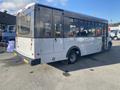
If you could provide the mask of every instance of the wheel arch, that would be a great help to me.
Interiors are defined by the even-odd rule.
[[[66,55],[67,58],[72,50],[78,51],[78,55],[81,56],[81,52],[80,48],[76,46],[73,46],[69,48]]]

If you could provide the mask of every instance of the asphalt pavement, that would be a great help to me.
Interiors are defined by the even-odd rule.
[[[43,64],[36,66],[33,67],[23,62],[21,57],[16,56],[14,53],[4,53],[0,54],[0,90],[120,90],[120,41],[114,41],[113,44],[113,46],[111,50],[106,52],[96,54],[83,57],[76,63],[71,65],[68,65],[63,62],[58,62],[47,64]]]

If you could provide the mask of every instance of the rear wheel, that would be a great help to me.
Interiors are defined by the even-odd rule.
[[[76,51],[74,50],[72,50],[68,56],[68,60],[69,64],[74,64],[78,59],[78,55]]]

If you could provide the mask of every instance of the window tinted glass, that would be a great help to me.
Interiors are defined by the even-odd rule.
[[[54,32],[54,36],[57,38],[62,37],[62,32],[63,28],[62,21],[62,13],[57,11],[54,11],[53,14],[53,24]]]
[[[34,26],[35,30],[34,31],[34,37],[39,38],[41,36],[40,33],[41,35],[40,30],[41,25],[40,22],[40,15],[41,11],[40,13],[40,7],[36,7],[35,9],[35,13],[34,20],[35,18]]]
[[[79,23],[77,19],[70,18],[66,17],[64,17],[64,36],[67,37],[76,37],[79,30]]]
[[[80,20],[80,25],[79,36],[84,37],[91,37],[95,36],[95,27],[93,22],[91,21],[92,22],[88,21]]]
[[[30,30],[31,22],[31,13],[27,14],[26,15],[24,14],[20,14],[22,15],[18,16],[18,28],[17,26],[18,30],[18,34],[25,35],[26,35],[30,34]]]
[[[118,31],[116,30],[111,30],[112,33],[116,33]]]
[[[73,36],[76,37],[79,31],[79,20],[77,19],[71,19],[70,26],[70,32],[71,30],[73,32]]]
[[[98,36],[98,37],[102,35],[103,28],[103,24],[99,23],[95,23],[96,31],[96,36]]]
[[[95,29],[94,22],[90,21],[92,22],[88,22],[87,28],[88,26],[87,30],[88,30],[87,36],[90,37],[94,37],[95,35]]]
[[[68,37],[67,33],[70,31],[69,26],[69,18],[65,17],[64,18],[64,37]]]
[[[52,28],[52,9],[51,9],[44,7],[39,7],[36,9],[35,20],[35,37],[41,38],[39,37],[44,38],[49,38],[53,37],[53,35],[52,31],[53,33]]]
[[[41,7],[40,10],[40,33],[41,37],[44,37],[48,38],[52,37],[52,10],[47,8]]]
[[[79,20],[79,28],[80,28],[78,33],[77,34],[78,37],[85,36],[86,36],[86,33],[84,29],[85,29],[85,24],[83,20]]]

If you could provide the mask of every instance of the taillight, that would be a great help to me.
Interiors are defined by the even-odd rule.
[[[18,38],[16,36],[16,42],[18,42]]]

